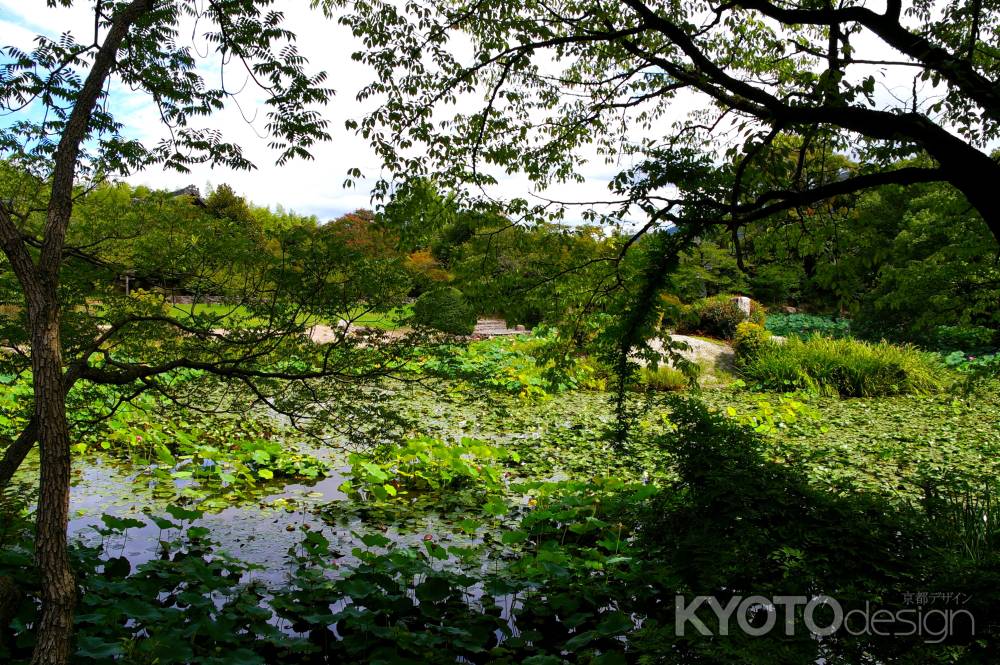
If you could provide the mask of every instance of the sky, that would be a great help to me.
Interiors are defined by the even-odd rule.
[[[356,100],[356,93],[373,78],[370,69],[349,57],[360,45],[347,28],[309,8],[309,0],[282,0],[280,6],[286,17],[284,26],[296,34],[299,51],[310,61],[310,71],[325,70],[328,75],[328,86],[336,89],[336,95],[322,111],[329,121],[334,140],[315,146],[313,161],[297,160],[282,166],[275,165],[276,153],[267,148],[263,109],[253,118],[260,99],[249,85],[241,99],[242,110],[231,104],[209,121],[210,126],[222,128],[226,138],[239,144],[258,170],[248,172],[197,165],[189,175],[153,168],[127,178],[133,184],[173,190],[193,184],[201,189],[226,183],[258,206],[278,207],[327,220],[356,209],[371,207],[370,190],[381,174],[380,162],[366,140],[343,127],[346,120],[361,117],[367,108]],[[91,2],[78,2],[71,8],[48,9],[44,0],[0,0],[0,44],[29,49],[37,33],[55,37],[69,29],[81,42],[93,33]],[[112,89],[112,105],[128,136],[152,141],[159,138],[163,130],[154,104],[145,95],[117,86]],[[580,170],[587,182],[556,187],[544,193],[549,197],[582,200],[607,197],[607,182],[617,170],[599,162]],[[525,197],[531,190],[525,178],[504,176],[493,194],[502,198]],[[349,168],[358,167],[364,177],[352,188],[343,187]],[[247,123],[244,114],[255,122]]]
[[[380,176],[380,162],[366,140],[344,127],[346,119],[360,119],[370,107],[356,101],[356,93],[372,79],[372,71],[349,56],[361,46],[347,28],[309,8],[309,0],[282,0],[278,5],[286,16],[285,27],[296,33],[298,50],[310,61],[309,71],[326,70],[329,85],[338,93],[322,111],[330,123],[333,141],[315,146],[312,161],[297,160],[282,166],[275,165],[276,154],[267,148],[261,92],[247,85],[238,106],[231,104],[207,121],[209,125],[223,130],[226,139],[241,144],[246,156],[259,167],[256,171],[243,172],[203,165],[194,167],[189,175],[152,168],[129,177],[129,182],[172,191],[192,184],[204,190],[208,187],[227,183],[256,205],[278,207],[327,220],[359,208],[371,207],[370,189]],[[36,34],[53,37],[70,30],[81,41],[89,39],[93,29],[92,2],[80,0],[70,8],[48,8],[45,0],[0,0],[0,44],[29,49]],[[610,179],[629,164],[608,164],[596,157],[578,170],[585,182],[554,186],[543,192],[535,192],[525,177],[499,175],[500,182],[490,193],[498,198],[532,198],[532,193],[559,200],[592,201],[610,198],[607,186]],[[125,124],[124,134],[153,143],[165,132],[154,105],[146,96],[116,84],[111,91],[111,101],[117,119]],[[880,72],[877,95],[884,98],[887,106],[893,105],[892,96],[908,97],[911,83]],[[361,170],[362,178],[352,188],[343,187],[348,172],[353,166]],[[203,52],[210,52],[202,40],[194,38],[194,46]],[[687,114],[689,104],[677,103],[677,114]],[[578,213],[567,213],[569,222]],[[665,127],[675,118],[665,118]]]

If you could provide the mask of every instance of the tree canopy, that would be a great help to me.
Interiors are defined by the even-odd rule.
[[[18,176],[0,204],[0,242],[4,255],[5,287],[15,283],[20,302],[4,314],[12,320],[9,361],[30,371],[34,410],[17,439],[7,447],[2,467],[7,476],[37,439],[41,454],[36,556],[43,582],[42,611],[33,663],[66,663],[69,657],[75,587],[67,552],[71,449],[66,399],[78,381],[120,388],[122,402],[146,390],[164,391],[172,372],[188,370],[209,380],[230,382],[282,412],[282,400],[305,397],[322,404],[309,381],[338,375],[349,384],[365,363],[345,360],[338,343],[319,353],[302,338],[304,302],[360,296],[327,259],[350,252],[327,233],[281,245],[280,253],[247,253],[255,244],[251,233],[235,238],[233,230],[247,227],[246,208],[224,191],[208,202],[215,218],[189,242],[169,243],[174,229],[151,223],[170,201],[133,204],[114,190],[95,197],[95,204],[126,214],[133,228],[119,228],[105,212],[89,218],[95,226],[82,236],[76,232],[75,202],[106,180],[154,165],[181,171],[200,163],[252,169],[241,148],[203,120],[236,99],[235,73],[259,88],[267,108],[265,130],[279,163],[309,156],[312,145],[329,138],[320,108],[332,95],[323,72],[311,73],[273,0],[130,0],[93,3],[93,34],[37,37],[32,51],[4,45],[0,79],[0,106],[7,119],[0,131],[0,159]],[[134,270],[138,261],[119,245],[126,236],[149,229],[162,234],[165,246],[145,245],[160,255],[146,257],[202,293],[209,284],[250,307],[250,326],[222,331],[213,317],[178,317],[164,310],[164,297],[117,299],[105,289],[101,303],[89,303],[80,273],[66,274],[78,261],[105,273],[116,266]],[[113,81],[149,96],[159,111],[164,138],[147,144],[127,136],[110,92]],[[203,218],[197,211],[177,209],[183,221]],[[208,63],[221,73],[217,80],[204,75]],[[297,382],[301,390],[278,389],[279,382]],[[186,43],[183,36],[190,28],[200,43]],[[180,250],[180,255],[164,256],[164,249]],[[71,0],[48,3],[70,7]]]
[[[860,3],[739,1],[726,3],[567,0],[560,2],[411,2],[403,6],[378,0],[349,4],[328,0],[322,4],[332,13],[349,9],[341,19],[363,39],[364,49],[355,56],[372,65],[377,75],[360,96],[382,100],[377,109],[354,126],[370,139],[393,174],[433,172],[460,182],[489,185],[501,171],[524,173],[539,186],[580,178],[579,167],[587,157],[621,165],[608,200],[622,212],[642,210],[654,225],[668,222],[736,227],[778,213],[883,185],[946,182],[961,191],[995,236],[1000,236],[1000,207],[990,185],[1000,174],[1000,165],[987,151],[997,140],[1000,114],[997,8],[983,2],[889,2],[881,13]],[[810,150],[851,153],[857,168],[829,170],[825,178],[810,178],[803,167]],[[749,167],[792,138],[798,157],[760,180],[748,181]],[[927,155],[925,164],[900,166],[901,157]]]

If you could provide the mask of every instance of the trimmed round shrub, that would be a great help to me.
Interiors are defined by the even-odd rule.
[[[677,317],[676,331],[680,333],[694,333],[729,340],[733,339],[738,325],[747,320],[763,327],[766,320],[764,307],[758,301],[750,300],[750,314],[748,318],[731,295],[718,295],[697,301],[691,305],[683,308],[681,314]]]
[[[678,323],[678,332],[687,333],[696,333],[723,339],[731,339],[735,333],[737,325],[746,319],[743,312],[735,302],[728,296],[716,296],[711,298],[703,299],[693,303]]]
[[[413,322],[420,325],[450,334],[459,335],[470,335],[473,331],[478,318],[472,306],[468,303],[461,291],[453,287],[441,287],[425,293],[415,301],[413,313]]]
[[[775,343],[771,340],[772,334],[761,325],[748,321],[738,324],[733,341],[733,345],[737,364],[741,365],[756,359],[765,347]]]

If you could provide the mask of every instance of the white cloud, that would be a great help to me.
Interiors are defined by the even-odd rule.
[[[3,34],[3,44],[14,46],[23,50],[30,49],[37,33],[32,31],[20,24],[11,21],[4,18],[0,18],[0,34]]]
[[[297,45],[314,70],[325,70],[329,76],[328,85],[338,91],[324,111],[334,140],[313,149],[314,161],[298,161],[278,167],[274,163],[276,154],[268,149],[263,129],[266,119],[258,104],[261,94],[251,83],[239,100],[245,113],[256,121],[249,125],[234,103],[208,121],[209,126],[223,129],[226,139],[239,144],[258,170],[247,172],[204,166],[195,167],[189,175],[152,168],[128,178],[132,183],[173,190],[184,186],[227,183],[258,205],[278,206],[327,219],[360,207],[370,207],[369,189],[381,174],[381,164],[366,140],[343,128],[345,120],[362,116],[367,109],[355,99],[357,92],[371,80],[372,72],[349,56],[361,46],[347,28],[309,8],[308,0],[282,2],[287,27],[297,35]],[[93,19],[89,3],[77,3],[71,10],[47,8],[43,3],[18,0],[0,0],[0,26],[7,24],[0,41],[26,48],[38,31],[52,37],[71,30],[81,42],[90,37]],[[113,109],[130,137],[154,142],[166,134],[152,100],[119,84],[112,85]],[[614,172],[599,159],[583,169],[588,183],[560,185],[547,193],[554,198],[607,198],[606,182]],[[493,194],[505,198],[530,197],[527,179],[503,175]],[[351,167],[360,168],[364,177],[351,189],[342,186]],[[210,82],[217,74],[215,68],[206,68],[203,72]],[[198,40],[201,52],[206,46]]]

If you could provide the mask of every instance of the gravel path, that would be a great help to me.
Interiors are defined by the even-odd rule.
[[[509,328],[504,320],[496,319],[479,319],[471,336],[474,339],[479,339],[513,335],[524,334],[528,332],[522,325],[514,328]],[[335,341],[342,334],[342,330],[325,324],[318,324],[309,329],[308,334],[313,341],[318,344],[325,344]],[[401,328],[397,330],[384,331],[387,337],[400,337],[406,333],[407,329]],[[350,332],[364,332],[366,327],[359,325],[351,325]]]

